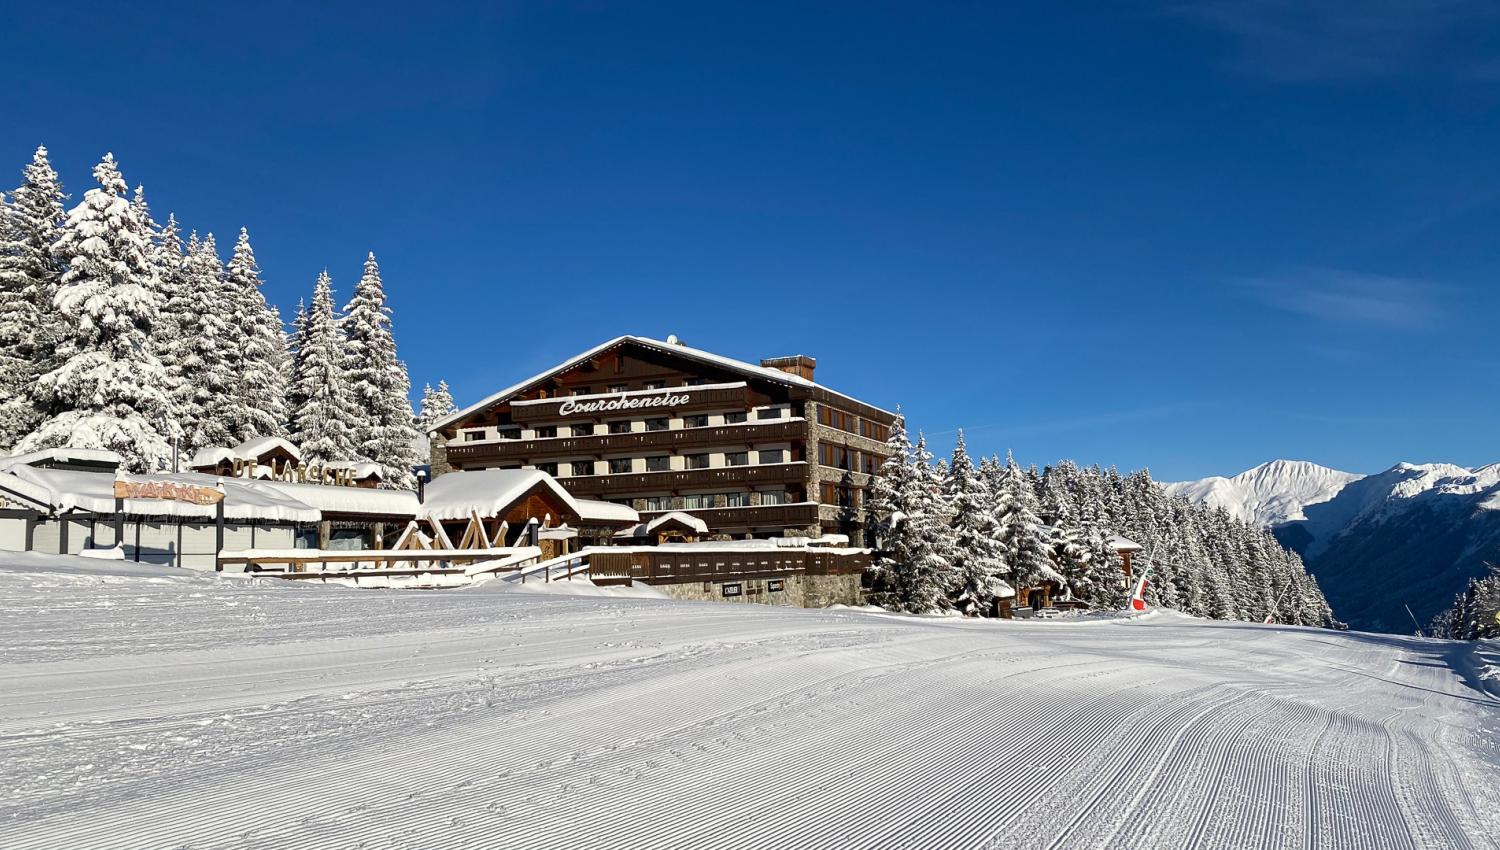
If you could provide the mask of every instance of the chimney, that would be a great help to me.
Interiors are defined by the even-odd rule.
[[[816,365],[816,359],[809,356],[800,354],[796,355],[762,359],[760,363],[762,367],[777,369],[800,377],[810,381],[814,380],[814,372]]]

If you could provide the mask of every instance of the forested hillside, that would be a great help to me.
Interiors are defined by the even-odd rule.
[[[923,437],[911,444],[903,420],[898,419],[888,443],[894,454],[884,466],[867,510],[884,529],[877,561],[876,598],[887,606],[915,612],[954,610],[976,615],[991,615],[998,599],[1051,581],[1062,598],[1082,601],[1099,608],[1120,608],[1129,590],[1110,539],[1119,534],[1144,546],[1134,561],[1137,571],[1149,568],[1148,601],[1203,617],[1327,626],[1338,625],[1315,579],[1307,573],[1299,557],[1257,525],[1167,494],[1144,469],[1124,476],[1112,468],[1081,467],[1067,460],[1041,470],[1020,467],[1013,458],[987,458],[974,465],[961,432],[952,458],[935,463]]]

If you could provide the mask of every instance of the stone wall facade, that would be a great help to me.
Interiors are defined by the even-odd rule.
[[[454,471],[447,459],[447,441],[439,434],[433,434],[430,444],[430,457],[431,473],[433,478]]]
[[[864,530],[865,506],[875,476],[861,472],[821,466],[821,445],[828,444],[843,446],[884,459],[889,455],[886,443],[820,424],[819,403],[809,400],[805,405],[805,417],[808,423],[808,436],[806,447],[809,475],[808,490],[810,499],[821,502],[821,486],[826,482],[838,485],[846,484],[859,490],[862,500],[853,510],[855,526],[851,539],[851,545],[866,545]],[[819,510],[820,528],[807,536],[820,536],[823,528],[837,531],[849,518],[850,511],[837,505],[821,504]]]

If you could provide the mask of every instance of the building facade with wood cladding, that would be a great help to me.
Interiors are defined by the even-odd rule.
[[[814,382],[815,359],[802,355],[764,359],[758,365],[687,347],[676,340],[618,337],[434,423],[432,435],[433,475],[455,470],[536,468],[550,474],[575,496],[633,506],[645,521],[675,510],[699,517],[715,539],[846,534],[855,545],[868,545],[866,506],[870,485],[888,454],[885,443],[896,415]]]

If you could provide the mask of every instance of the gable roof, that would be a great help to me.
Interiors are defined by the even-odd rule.
[[[475,511],[482,517],[499,516],[535,488],[541,486],[552,494],[574,514],[585,520],[635,521],[639,518],[634,510],[626,506],[614,505],[604,508],[604,503],[576,498],[566,490],[551,476],[537,469],[489,469],[452,472],[439,476],[425,488],[424,500],[418,512],[422,518],[442,521],[467,519]]]
[[[822,389],[831,394],[894,416],[889,412],[791,373],[738,360],[676,343],[632,335],[624,335],[610,340],[587,350],[545,371],[506,388],[462,409],[456,411],[432,423],[429,427],[429,433],[438,430],[487,407],[502,402],[528,388],[589,360],[616,346],[627,342],[646,348],[712,365],[752,377],[774,381],[787,385]]]
[[[255,437],[231,448],[221,447],[206,447],[197,451],[188,463],[189,468],[200,469],[216,466],[225,461],[239,460],[244,461],[256,460],[267,453],[276,449],[283,450],[301,464],[303,457],[302,452],[288,440],[278,437]]]

